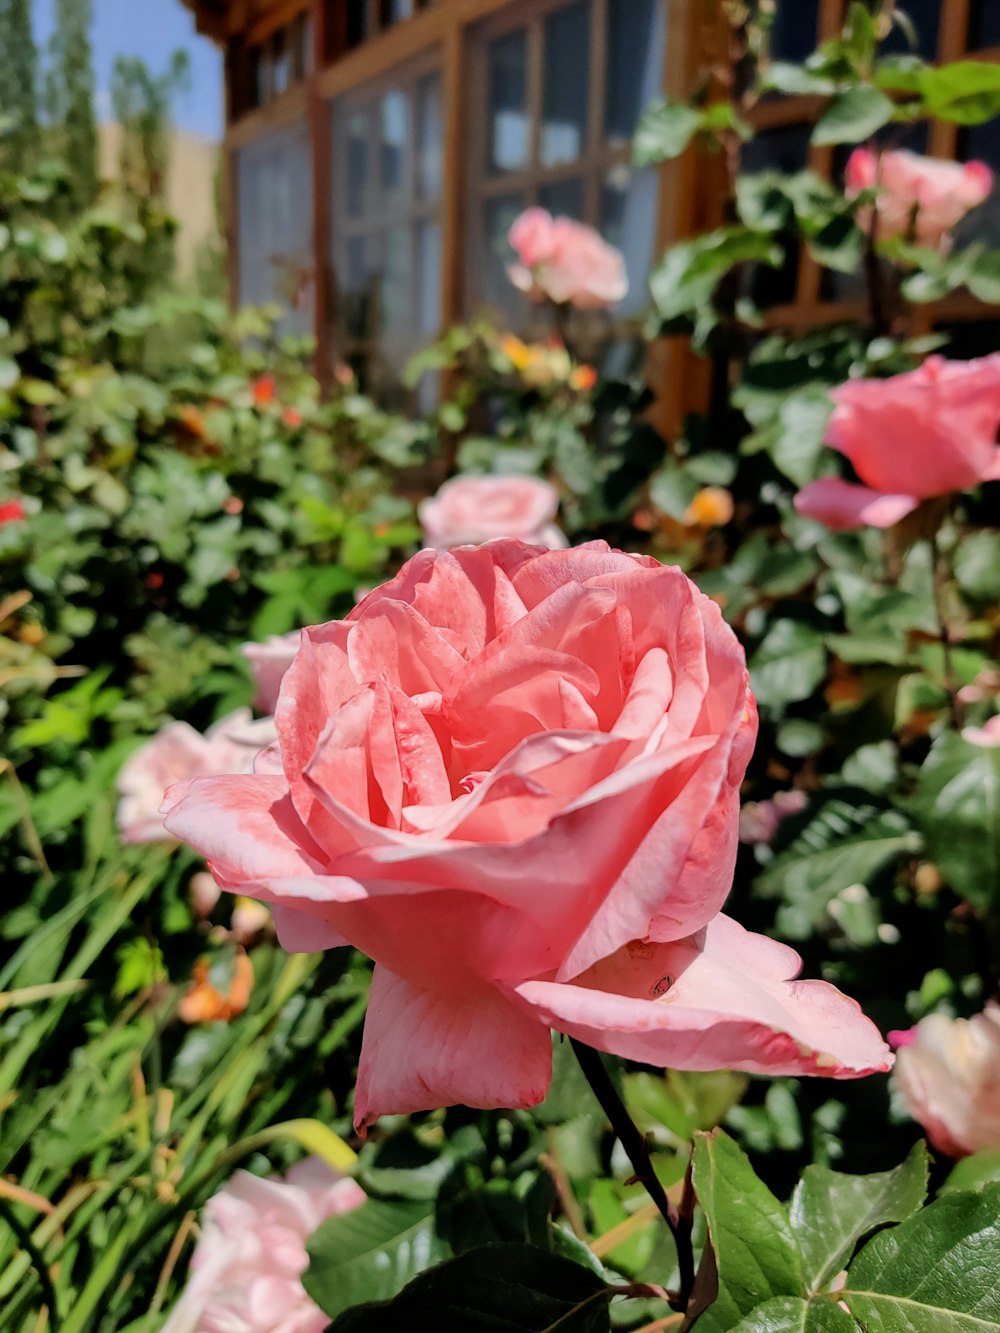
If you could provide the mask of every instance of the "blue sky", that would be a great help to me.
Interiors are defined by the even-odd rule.
[[[95,17],[93,35],[96,74],[100,108],[106,107],[111,71],[115,55],[140,55],[155,73],[166,69],[170,53],[179,46],[189,51],[191,65],[191,88],[177,96],[173,117],[180,127],[214,138],[221,138],[223,125],[221,52],[206,38],[196,35],[193,14],[177,0],[94,0]],[[36,40],[43,48],[52,30],[55,0],[33,0],[33,18]]]

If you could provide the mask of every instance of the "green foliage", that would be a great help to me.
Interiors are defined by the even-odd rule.
[[[1000,748],[975,745],[952,733],[945,733],[937,740],[921,769],[915,800],[929,855],[954,890],[961,896],[983,911],[996,910],[1000,902]]]
[[[67,164],[70,193],[75,206],[86,206],[94,200],[98,181],[98,143],[95,107],[95,81],[91,35],[94,0],[57,0],[45,87],[47,119],[53,133],[57,151]]]

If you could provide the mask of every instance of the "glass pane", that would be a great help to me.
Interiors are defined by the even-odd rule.
[[[418,223],[416,240],[419,284],[417,318],[417,328],[422,335],[434,336],[440,331],[441,315],[441,228],[438,222]]]
[[[583,195],[583,183],[579,176],[541,186],[539,193],[539,204],[555,216],[562,215],[578,220],[582,219],[584,206]]]
[[[818,0],[777,0],[776,10],[770,33],[771,57],[782,61],[801,62],[816,49],[818,30]]]
[[[367,112],[357,111],[350,114],[347,126],[345,164],[346,186],[345,195],[348,216],[354,218],[364,214],[368,179],[368,151],[369,121]],[[339,178],[340,174],[335,161],[335,177]]]
[[[549,15],[544,26],[543,108],[541,134],[541,159],[544,166],[576,161],[583,153],[586,134],[589,52],[589,7],[582,2]]]
[[[440,75],[432,74],[421,80],[416,90],[418,150],[418,193],[424,200],[436,200],[440,198],[442,183],[442,159],[443,135]]]
[[[936,326],[934,331],[946,334],[949,340],[942,350],[943,354],[950,359],[963,360],[982,357],[995,352],[1000,343],[1000,321],[995,320],[970,320]]]
[[[912,23],[918,40],[916,51],[925,58],[933,60],[936,56],[942,4],[940,0],[902,0],[898,7]],[[907,32],[895,24],[890,35],[880,48],[882,53],[902,54],[913,50]]]
[[[527,165],[529,156],[529,128],[526,104],[526,33],[518,32],[493,42],[488,49],[488,110],[489,128],[488,169],[494,173],[517,169]]]
[[[389,26],[406,18],[411,17],[414,11],[413,0],[382,0],[381,7],[382,26]]]
[[[977,50],[1000,45],[1000,0],[971,0],[969,19],[968,45],[970,49]]]
[[[509,280],[506,269],[513,256],[507,237],[510,226],[527,204],[522,194],[508,194],[487,200],[483,216],[484,242],[482,249],[481,270],[474,268],[473,281],[479,280],[482,289],[471,292],[474,306],[481,302],[506,313],[516,312],[520,303],[520,296]]]
[[[648,303],[647,283],[654,252],[657,209],[658,175],[654,168],[635,171],[622,162],[609,170],[602,191],[600,230],[607,240],[621,250],[625,259],[629,282],[629,292],[616,309],[626,315],[642,310]]]
[[[772,170],[789,173],[805,170],[808,160],[811,125],[800,124],[775,128],[761,132],[743,146],[741,153],[741,169],[750,174]]]
[[[291,59],[288,46],[286,29],[282,28],[277,30],[273,35],[271,41],[272,65],[272,95],[276,97],[286,91],[290,85],[291,79]]]
[[[251,92],[251,104],[256,107],[265,106],[269,95],[269,85],[270,63],[266,49],[260,46],[251,47],[250,58]]]
[[[664,8],[657,0],[608,0],[608,58],[604,130],[605,137],[615,143],[623,143],[631,138],[641,111],[656,95],[662,82],[663,68],[662,32]]]
[[[967,215],[954,231],[954,242],[957,249],[975,240],[991,247],[1000,247],[1000,129],[995,121],[961,128],[958,135],[957,156],[962,161],[983,160],[992,168],[994,175],[993,191],[984,203]]]
[[[382,280],[380,322],[386,342],[392,342],[408,336],[413,327],[413,298],[411,241],[410,230],[406,225],[389,229],[385,236],[385,250]]]
[[[402,188],[404,181],[408,110],[406,93],[397,89],[388,91],[381,99],[379,112],[380,134],[379,163],[379,178],[383,190],[391,192]]]
[[[349,337],[359,339],[367,337],[372,332],[372,275],[375,266],[369,257],[368,244],[364,237],[349,237],[345,249],[345,262],[338,276],[340,285],[340,301],[344,331]]]
[[[239,299],[242,304],[258,304],[274,301],[289,311],[280,325],[285,332],[307,332],[311,326],[313,260],[311,231],[312,193],[311,153],[308,126],[302,122],[279,132],[272,133],[237,152],[238,219],[240,224],[238,244],[238,275]]]
[[[347,0],[347,44],[350,49],[361,44],[368,36],[367,11],[367,0]]]

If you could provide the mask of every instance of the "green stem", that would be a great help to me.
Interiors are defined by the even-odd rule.
[[[938,625],[939,641],[941,645],[944,683],[949,701],[949,712],[953,726],[958,730],[963,726],[963,711],[958,695],[947,615],[946,590],[950,570],[935,530],[928,539],[932,558],[932,581],[934,602]]]
[[[570,1038],[571,1045],[583,1072],[632,1165],[636,1181],[642,1184],[666,1222],[675,1240],[680,1277],[679,1291],[671,1294],[670,1303],[675,1310],[686,1311],[694,1281],[694,1261],[691,1234],[691,1207],[686,1207],[683,1217],[670,1201],[654,1170],[645,1137],[631,1118],[610,1077],[599,1052],[574,1038]]]
[[[22,1224],[6,1200],[0,1199],[0,1214],[10,1227],[35,1270],[42,1292],[43,1303],[48,1307],[50,1323],[53,1333],[57,1333],[61,1326],[59,1311],[56,1295],[45,1259],[35,1243],[27,1227]]]

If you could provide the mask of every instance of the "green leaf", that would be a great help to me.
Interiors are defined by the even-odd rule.
[[[806,95],[828,96],[835,92],[836,84],[829,77],[814,72],[804,66],[781,61],[774,61],[769,63],[763,73],[761,80],[762,89],[769,89],[793,96]]]
[[[471,1333],[541,1333],[558,1328],[559,1333],[606,1333],[610,1330],[609,1301],[613,1290],[596,1273],[565,1258],[531,1246],[494,1244],[478,1247],[417,1277],[393,1299],[349,1309],[334,1320],[330,1333],[384,1333],[388,1330],[453,1329]]]
[[[702,112],[687,105],[660,101],[648,107],[642,115],[637,125],[633,142],[633,163],[640,168],[677,157],[685,150],[702,125]]]
[[[1000,115],[1000,68],[997,64],[979,61],[960,61],[938,68],[928,67],[921,77],[921,86],[927,112],[933,117],[965,125],[980,124]]]
[[[370,1199],[364,1205],[349,1212],[329,1218],[314,1233],[308,1245],[310,1265],[301,1279],[307,1292],[326,1314],[333,1316],[364,1300],[379,1300],[393,1295],[417,1274],[445,1257],[450,1252],[435,1232],[432,1204],[419,1200],[392,1202]]]
[[[802,1293],[802,1259],[785,1209],[754,1172],[746,1155],[724,1131],[716,1130],[707,1135],[698,1135],[695,1141],[693,1178],[696,1197],[706,1217],[719,1275],[719,1295],[697,1321],[698,1333],[725,1333],[757,1306],[773,1296],[796,1296]]]
[[[949,731],[937,739],[921,769],[915,801],[926,843],[927,858],[934,862],[954,891],[978,908],[988,911],[1000,901],[1000,748],[976,745]]]
[[[1000,598],[1000,533],[988,529],[968,534],[964,534],[955,551],[954,561],[956,578],[961,591],[975,601],[990,603]]]
[[[800,622],[785,618],[774,622],[750,660],[752,687],[759,703],[780,713],[785,704],[807,699],[825,677],[827,661],[823,637],[819,631]]]
[[[977,1189],[989,1182],[1000,1182],[1000,1147],[983,1150],[963,1159],[956,1164],[941,1187],[941,1192],[962,1189]]]
[[[894,112],[894,104],[886,95],[870,85],[857,85],[835,95],[817,123],[812,136],[812,143],[819,145],[858,143],[866,139],[891,120]]]
[[[996,1333],[1000,1318],[1000,1184],[990,1184],[977,1194],[964,1191],[950,1192],[907,1221],[872,1238],[850,1268],[847,1284],[840,1294],[856,1319],[865,1327],[884,1333]]]
[[[669,249],[650,277],[651,294],[661,318],[667,321],[698,312],[709,303],[722,276],[737,264],[748,262],[761,262],[776,268],[783,260],[783,251],[771,236],[742,227],[729,227],[678,243]]]
[[[755,891],[766,897],[779,897],[785,900],[778,917],[780,929],[787,938],[804,939],[824,924],[829,905],[834,896],[855,884],[872,885],[876,875],[900,857],[920,850],[921,841],[900,811],[885,811],[860,799],[846,800],[837,798],[825,802],[799,836],[775,858],[755,882]]]
[[[846,1264],[858,1240],[875,1228],[890,1222],[901,1222],[920,1209],[926,1195],[929,1164],[925,1146],[921,1141],[913,1149],[903,1164],[892,1170],[860,1176],[846,1175],[817,1164],[806,1167],[790,1201],[790,1218],[802,1255],[805,1282],[810,1292],[820,1291]]]
[[[857,1333],[857,1325],[851,1317],[833,1301],[828,1299],[812,1301],[793,1297],[778,1297],[763,1303],[731,1329],[728,1333]]]

